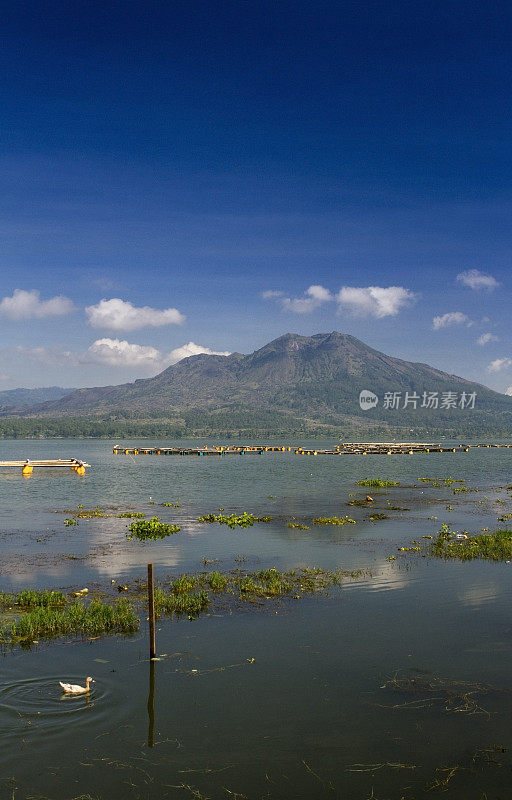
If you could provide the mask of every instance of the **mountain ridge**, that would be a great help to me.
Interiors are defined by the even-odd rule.
[[[308,419],[308,424],[343,426],[358,420],[363,424],[381,422],[389,426],[408,425],[442,428],[448,425],[462,431],[479,423],[485,429],[494,424],[501,429],[512,427],[512,399],[457,375],[451,375],[422,362],[408,362],[375,350],[352,335],[335,332],[306,336],[289,333],[277,338],[250,354],[234,353],[228,356],[202,354],[191,356],[169,367],[154,377],[120,385],[79,389],[56,400],[36,405],[24,411],[24,415],[42,417],[61,417],[93,415],[111,419],[123,414],[129,417],[172,419],[208,414],[225,416],[228,425],[230,414],[279,414],[300,426]],[[476,392],[476,409],[408,408],[386,409],[383,403],[385,392],[411,393],[436,392],[440,395],[450,391],[458,394]],[[365,388],[380,397],[377,407],[362,411],[358,396]]]

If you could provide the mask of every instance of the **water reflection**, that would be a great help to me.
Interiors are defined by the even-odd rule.
[[[151,748],[154,746],[154,729],[155,713],[154,709],[155,691],[155,661],[152,659],[149,660],[149,688],[147,705],[148,717],[148,747]]]

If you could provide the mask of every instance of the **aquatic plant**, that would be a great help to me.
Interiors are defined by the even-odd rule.
[[[309,526],[300,523],[288,522],[287,525],[288,528],[292,529],[305,530],[309,530]]]
[[[378,521],[389,518],[387,514],[381,513],[376,513],[369,516],[369,520],[372,522]]]
[[[207,609],[210,602],[209,594],[205,591],[201,591],[195,594],[166,592],[160,588],[155,588],[155,610],[157,614],[167,613],[186,614],[194,616]]]
[[[273,519],[269,516],[257,517],[254,515],[247,512],[238,515],[234,513],[230,514],[225,514],[224,509],[220,508],[218,514],[209,514],[198,517],[198,522],[208,523],[212,523],[216,522],[227,526],[232,529],[239,527],[245,528],[250,527],[256,522],[263,522],[268,523]]]
[[[161,505],[165,507],[169,507],[180,508],[181,506],[182,505],[178,502],[162,502]]]
[[[395,487],[401,484],[397,481],[390,481],[377,478],[375,479],[369,479],[357,481],[357,485],[369,487],[374,488],[382,488]]]
[[[108,633],[132,634],[139,628],[139,619],[128,600],[123,598],[110,605],[94,598],[88,605],[75,600],[61,608],[38,606],[26,612],[16,620],[0,628],[0,640],[13,643],[20,641],[71,635],[93,636]]]
[[[445,524],[438,533],[436,539],[432,542],[430,551],[433,556],[444,558],[455,558],[461,560],[486,559],[498,561],[502,560],[507,561],[512,560],[512,530],[506,529],[501,529],[491,533],[482,533],[470,536],[466,534],[462,535],[450,530],[449,526]]]
[[[79,524],[77,520],[73,518],[66,518],[64,521],[64,525],[67,527],[73,526],[77,526]]]
[[[197,576],[192,574],[183,574],[170,583],[170,591],[174,594],[183,594],[188,593],[199,585],[199,580]]]
[[[170,535],[180,531],[180,526],[164,523],[156,516],[148,520],[138,520],[130,524],[127,536],[128,539],[136,538],[141,541],[145,541],[149,540],[154,541],[165,538]]]
[[[228,583],[228,577],[225,575],[217,571],[212,571],[214,572],[209,573],[207,578],[209,587],[212,591],[219,592],[225,591]]]
[[[119,513],[118,518],[138,518],[140,519],[145,518],[145,514],[142,512],[134,512],[126,511],[126,512]]]
[[[355,520],[352,519],[346,516],[342,517],[319,517],[312,519],[312,524],[317,525],[336,525],[336,526],[348,524],[355,524]]]
[[[0,592],[0,607],[5,608],[11,608],[16,606],[20,609],[26,609],[40,607],[59,607],[65,605],[66,601],[66,597],[61,591],[51,590],[33,590],[27,589],[17,593],[10,593]]]
[[[420,482],[426,483],[430,483],[433,487],[437,488],[444,487],[450,488],[454,483],[465,483],[465,479],[441,478],[430,478],[419,478]]]

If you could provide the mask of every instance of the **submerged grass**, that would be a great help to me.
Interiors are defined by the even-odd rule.
[[[139,619],[127,598],[122,598],[112,605],[107,604],[98,599],[94,599],[87,605],[78,601],[73,601],[62,607],[39,606],[33,607],[16,620],[0,628],[0,641],[13,644],[17,642],[32,641],[39,638],[52,638],[71,635],[93,636],[109,633],[132,634],[139,628]]]
[[[507,561],[512,560],[512,529],[502,529],[487,533],[481,533],[476,535],[458,534],[450,529],[448,525],[443,525],[436,538],[430,546],[430,551],[433,556],[448,559],[453,558],[461,560],[486,559],[498,561]]]
[[[374,488],[382,488],[395,487],[401,484],[397,481],[391,481],[378,478],[374,479],[368,479],[355,482],[360,486],[364,486]]]
[[[319,517],[312,519],[312,525],[333,525],[338,526],[348,524],[355,524],[355,520],[352,519],[346,516],[342,517]]]
[[[136,518],[141,519],[145,518],[145,514],[143,512],[139,512],[127,511],[125,512],[119,513],[118,518]]]
[[[170,583],[168,590],[158,588],[155,592],[155,603],[159,613],[185,613],[193,616],[207,609],[215,596],[226,596],[236,600],[248,602],[279,597],[292,596],[297,600],[303,594],[321,591],[340,584],[343,579],[361,577],[362,571],[347,572],[343,570],[329,571],[318,567],[306,568],[284,572],[273,568],[251,572],[236,570],[224,574],[217,571],[192,574],[183,574]]]
[[[165,538],[170,535],[180,531],[180,526],[164,523],[156,516],[148,520],[138,520],[130,524],[129,531],[126,538],[130,539],[135,538],[141,541],[145,541],[149,540],[154,541]]]

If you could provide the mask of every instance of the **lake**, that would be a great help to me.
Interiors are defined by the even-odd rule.
[[[427,536],[435,536],[443,523],[470,533],[500,527],[497,517],[511,512],[512,450],[476,449],[460,453],[377,456],[297,456],[292,453],[215,457],[113,456],[114,441],[56,440],[0,441],[0,458],[81,458],[92,464],[83,478],[70,471],[36,471],[27,479],[17,470],[0,472],[0,592],[40,587],[115,593],[116,588],[146,580],[146,564],[153,561],[157,580],[164,584],[184,572],[318,568],[358,572],[325,591],[267,600],[218,604],[197,618],[163,617],[157,622],[157,662],[149,662],[146,617],[136,635],[40,641],[29,649],[4,647],[0,664],[0,796],[10,800],[92,798],[99,800],[179,798],[242,800],[338,797],[353,800],[411,800],[436,796],[469,800],[502,800],[512,794],[511,752],[512,563],[432,559]],[[157,543],[127,540],[128,520],[116,516],[128,509],[180,525],[180,532]],[[197,522],[199,516],[219,510],[273,517],[245,529]],[[88,674],[97,681],[88,697],[62,697],[57,681],[83,682]],[[78,506],[101,509],[113,516],[78,520],[78,526],[66,527],[64,522]],[[356,523],[341,526],[311,525],[312,518],[350,515]],[[355,482],[376,477],[400,482],[400,487],[366,489]],[[464,479],[469,493],[453,493],[461,484],[433,485],[419,479]],[[371,507],[346,505],[368,493],[375,499]],[[277,443],[325,447],[332,442],[295,441]],[[213,441],[156,443],[198,446]],[[289,521],[309,526],[307,530],[288,528]],[[374,522],[368,518],[378,511],[388,517]]]

